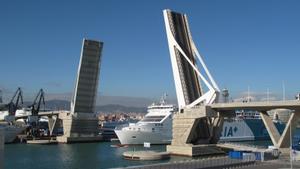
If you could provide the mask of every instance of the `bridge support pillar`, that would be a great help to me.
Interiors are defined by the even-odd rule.
[[[291,142],[290,137],[291,131],[290,131],[292,127],[292,132],[296,130],[294,130],[297,126],[297,124],[299,120],[300,115],[299,114],[299,113],[294,112],[292,113],[291,113],[290,117],[286,125],[285,129],[282,134],[282,135],[279,140],[277,146],[277,147],[281,148],[285,148],[290,147],[290,140]],[[293,136],[293,133],[292,134]]]
[[[98,119],[93,115],[85,113],[78,113],[74,114],[68,113],[62,113],[58,115],[61,120],[62,120],[64,132],[63,136],[59,136],[57,137],[57,141],[62,143],[83,142],[92,142],[101,141],[102,139],[103,138],[99,135],[98,124]]]
[[[300,116],[299,113],[293,112],[291,114],[284,130],[281,136],[277,129],[270,116],[265,112],[260,112],[261,116],[267,130],[271,138],[272,142],[274,146],[280,149],[285,149],[290,147],[290,131],[292,127],[292,131],[296,128],[297,124],[298,121]]]
[[[62,120],[58,118],[58,115],[53,115],[55,116],[48,117],[48,125],[50,133],[50,136],[53,136],[54,133],[57,133],[58,128],[61,127]]]
[[[222,129],[223,119],[218,114],[218,113],[214,111],[208,106],[200,106],[195,108],[185,109],[183,113],[176,113],[173,118],[173,137],[171,145],[167,145],[167,151],[173,154],[189,156],[195,156],[213,154],[217,154],[224,153],[220,149],[215,146],[220,136],[220,126]]]
[[[274,146],[277,146],[277,144],[280,138],[281,137],[279,132],[273,122],[273,121],[272,117],[269,116],[266,111],[265,112],[261,112],[260,114],[264,124],[268,132]]]

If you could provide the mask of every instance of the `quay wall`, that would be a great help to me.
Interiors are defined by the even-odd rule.
[[[183,169],[181,168],[190,169],[215,169],[231,167],[237,167],[241,166],[256,165],[261,163],[254,160],[249,160],[231,159],[227,157],[214,157],[212,158],[208,158],[192,160],[180,161],[173,162],[167,163],[163,163],[148,165],[137,166],[125,167],[127,169],[162,169],[160,168],[169,169]]]

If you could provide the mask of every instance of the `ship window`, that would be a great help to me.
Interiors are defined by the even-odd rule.
[[[154,129],[156,128],[152,128],[152,131],[156,130]]]
[[[132,138],[136,138],[136,136],[132,136]]]
[[[147,116],[141,121],[144,122],[158,122],[162,120],[165,116]]]

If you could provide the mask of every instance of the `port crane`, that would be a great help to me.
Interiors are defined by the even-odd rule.
[[[8,111],[8,115],[4,117],[5,121],[9,122],[10,123],[14,121],[15,121],[15,116],[17,109],[21,106],[18,104],[23,104],[23,95],[22,91],[20,87],[17,88],[19,89],[17,89],[9,103],[5,105],[5,109],[9,110]]]
[[[39,128],[38,121],[39,119],[38,114],[40,110],[41,106],[42,103],[44,108],[45,108],[45,102],[44,93],[43,89],[40,89],[34,100],[32,104],[27,107],[30,108],[31,108],[31,114],[32,115],[28,116],[28,123],[29,123],[31,127],[30,128],[31,132],[30,132],[33,137],[39,136],[38,135],[39,131],[38,133]]]
[[[10,102],[7,104],[9,115],[13,115],[14,116],[19,106],[19,102],[20,100],[22,105],[23,103],[23,96],[21,88],[19,87],[13,96]],[[15,103],[14,101],[15,99]]]
[[[34,100],[32,104],[27,107],[30,108],[31,108],[31,116],[28,117],[29,123],[33,122],[37,122],[38,120],[38,114],[40,110],[41,105],[42,103],[45,109],[45,102],[44,93],[43,89],[40,89]]]

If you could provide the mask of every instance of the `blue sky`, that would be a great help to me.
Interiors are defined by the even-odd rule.
[[[172,97],[176,97],[163,19],[162,10],[167,8],[187,14],[193,38],[206,63],[215,79],[221,88],[227,87],[231,92],[233,97],[239,97],[250,86],[252,93],[264,93],[268,89],[275,95],[280,95],[282,91],[282,81],[285,82],[287,96],[291,98],[296,92],[300,92],[299,64],[300,60],[300,19],[299,1],[287,1],[275,0],[269,1],[251,0],[237,1],[229,0],[225,1],[217,0],[184,1],[180,0],[142,1],[134,0],[122,1],[111,0],[103,1],[45,1],[0,1],[0,75],[1,79],[0,87],[6,91],[13,91],[20,85],[26,93],[35,93],[40,88],[44,88],[47,93],[61,93],[72,92],[79,60],[82,39],[86,38],[99,40],[104,42],[103,55],[100,76],[99,92],[103,95],[119,96],[158,97],[165,91]]]

